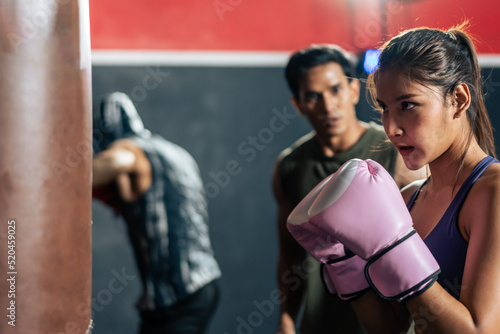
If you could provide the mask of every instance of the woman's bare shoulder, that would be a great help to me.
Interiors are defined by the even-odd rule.
[[[487,225],[500,219],[500,163],[494,163],[487,168],[474,184],[469,193],[464,203],[461,214],[466,218],[466,230],[469,232],[473,225],[482,225],[478,223],[482,221]]]
[[[472,188],[468,197],[476,204],[486,201],[492,203],[496,201],[500,201],[500,163],[491,164],[477,180]]]

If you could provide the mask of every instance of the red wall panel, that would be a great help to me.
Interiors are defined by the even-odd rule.
[[[90,0],[92,44],[93,49],[178,50],[245,50],[282,51],[293,50],[314,42],[332,42],[353,50],[360,50],[378,45],[385,30],[390,37],[403,29],[424,25],[432,27],[448,28],[467,18],[471,20],[471,32],[479,38],[478,50],[483,53],[500,53],[500,27],[494,13],[500,11],[500,2],[495,0],[470,1],[466,0],[260,0],[146,0]],[[385,12],[382,5],[385,1]]]

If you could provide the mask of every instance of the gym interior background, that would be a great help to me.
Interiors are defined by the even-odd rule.
[[[471,19],[471,31],[478,39],[478,47],[485,83],[486,104],[495,129],[500,129],[500,43],[498,24],[490,14],[500,7],[496,0],[485,0],[475,4],[465,0],[380,0],[283,0],[279,1],[253,0],[136,1],[90,0],[93,99],[96,106],[103,94],[119,90],[131,96],[147,128],[188,150],[198,162],[209,200],[210,232],[215,253],[222,270],[221,288],[222,298],[210,328],[209,334],[274,333],[278,322],[280,293],[277,288],[276,267],[278,244],[276,224],[276,208],[271,189],[271,176],[274,163],[278,153],[311,129],[306,120],[297,114],[290,101],[291,96],[283,76],[283,69],[290,52],[314,43],[334,43],[356,53],[359,59],[358,74],[361,79],[367,76],[362,67],[365,51],[380,45],[381,41],[403,29],[420,26],[447,28],[459,23],[465,18]],[[125,223],[103,204],[93,201],[93,277],[92,310],[95,323],[94,333],[136,333],[139,319],[134,306],[140,292],[140,281],[128,242]],[[364,121],[378,120],[362,93],[357,115]],[[500,148],[500,134],[495,130],[496,144]]]

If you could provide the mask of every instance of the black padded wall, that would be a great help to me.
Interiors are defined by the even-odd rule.
[[[121,91],[130,94],[147,128],[186,148],[198,162],[209,198],[210,229],[213,246],[223,274],[221,281],[222,298],[211,325],[210,334],[274,333],[278,322],[279,306],[276,273],[278,242],[276,224],[276,206],[271,189],[271,176],[274,163],[279,152],[310,130],[307,120],[297,114],[291,103],[282,68],[150,67],[111,67],[93,66],[93,98],[96,105],[102,95],[114,91]],[[140,294],[140,281],[136,270],[123,221],[99,202],[93,201],[93,309],[95,324],[94,333],[136,333],[139,318],[133,306]],[[500,129],[500,118],[496,111],[500,94],[500,70],[486,70],[486,100],[494,125]],[[379,117],[368,107],[363,90],[357,116],[366,121]]]

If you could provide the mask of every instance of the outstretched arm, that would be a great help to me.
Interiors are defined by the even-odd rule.
[[[97,154],[94,158],[92,164],[93,175],[92,182],[93,188],[101,187],[116,180],[119,175],[123,173],[125,174],[131,172],[136,161],[136,156],[132,151],[122,148],[111,148]]]
[[[151,185],[152,180],[151,171],[151,166],[143,151],[132,141],[124,139],[115,142],[107,149],[96,155],[93,160],[93,170],[92,187],[96,188],[110,184],[115,183],[121,198],[126,201],[134,201],[144,194]]]

